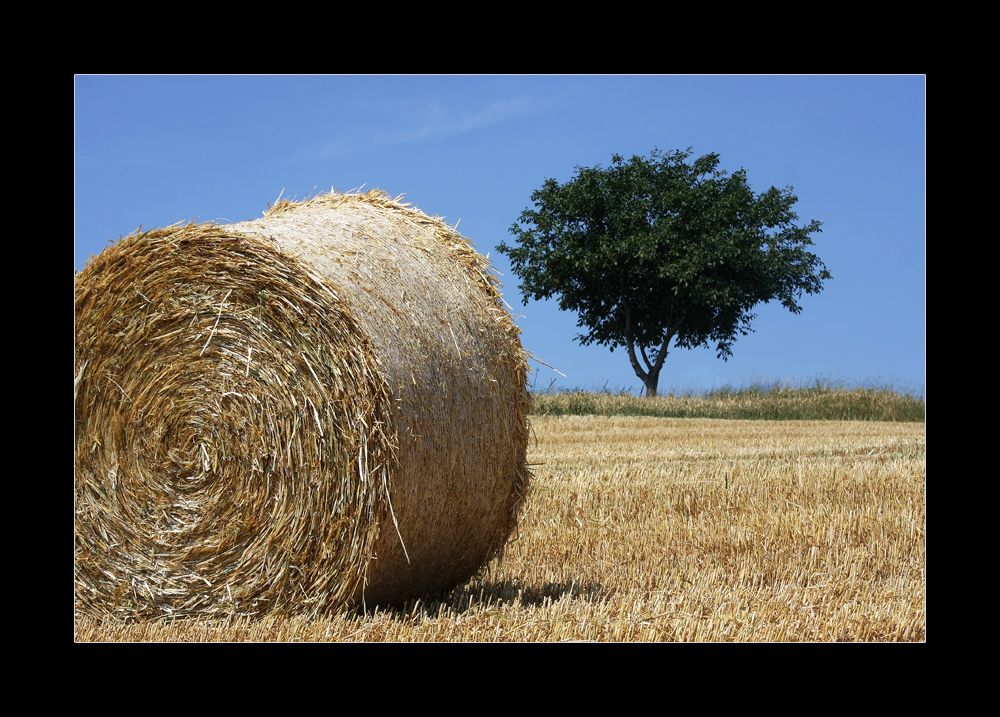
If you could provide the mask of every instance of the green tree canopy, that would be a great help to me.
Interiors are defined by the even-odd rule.
[[[832,278],[818,257],[806,250],[821,225],[817,220],[798,227],[791,187],[754,194],[742,169],[732,174],[718,170],[719,154],[707,154],[687,164],[688,151],[653,151],[649,157],[613,155],[611,167],[577,168],[574,178],[562,185],[550,178],[530,196],[535,208],[527,208],[510,230],[518,245],[499,244],[498,250],[509,257],[513,271],[520,279],[524,301],[558,297],[560,309],[578,312],[579,342],[626,348],[635,374],[643,381],[648,396],[656,395],[660,372],[672,341],[682,349],[714,345],[720,358],[728,359],[737,336],[749,334],[755,306],[777,299],[794,314],[801,312],[800,296],[820,292],[823,281]]]

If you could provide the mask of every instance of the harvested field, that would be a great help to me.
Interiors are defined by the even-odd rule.
[[[77,640],[476,641],[922,641],[926,639],[925,424],[839,421],[745,421],[636,417],[556,416],[532,418],[534,439],[527,455],[536,472],[525,510],[503,560],[491,562],[486,573],[448,594],[410,601],[396,609],[309,617],[125,624],[77,618]]]

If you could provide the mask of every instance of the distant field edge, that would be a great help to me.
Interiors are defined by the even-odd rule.
[[[815,388],[780,388],[722,389],[699,395],[669,395],[650,398],[624,393],[573,391],[533,393],[531,415],[549,416],[566,415],[624,416],[644,416],[674,418],[709,418],[743,420],[847,420],[903,422],[925,422],[926,410],[925,398],[886,389],[845,389],[819,387]]]

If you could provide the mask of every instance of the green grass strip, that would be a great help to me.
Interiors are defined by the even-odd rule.
[[[817,383],[815,387],[793,388],[786,385],[754,386],[739,389],[723,388],[699,394],[668,395],[651,398],[638,397],[628,393],[588,392],[580,390],[533,394],[533,415],[653,416],[658,417],[735,419],[740,420],[836,420],[924,422],[926,413],[925,398],[899,392],[891,388],[839,388]]]

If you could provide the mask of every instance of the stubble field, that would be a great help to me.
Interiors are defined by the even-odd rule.
[[[926,583],[925,424],[869,421],[764,421],[646,417],[544,416],[532,416],[534,439],[528,456],[536,474],[518,532],[502,560],[490,565],[483,575],[448,595],[432,596],[393,609],[312,617],[271,615],[255,619],[131,623],[75,618],[76,641],[764,641],[921,641],[926,639]]]

